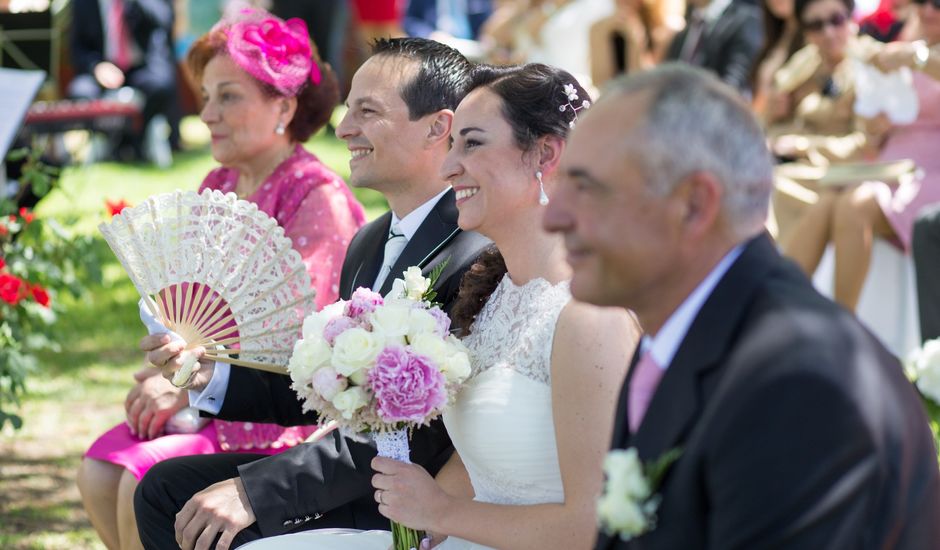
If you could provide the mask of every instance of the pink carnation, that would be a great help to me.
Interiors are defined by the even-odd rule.
[[[443,312],[440,308],[435,306],[427,310],[437,322],[437,327],[436,334],[442,338],[446,337],[449,332],[451,324],[451,320],[445,312]]]
[[[434,411],[442,408],[447,403],[446,381],[442,373],[436,369],[428,358],[414,353],[401,346],[389,346],[378,355],[375,366],[369,371],[368,380],[376,399],[378,416],[385,422],[407,422],[424,423]]]
[[[329,320],[323,330],[323,337],[331,347],[333,346],[336,338],[337,337],[348,329],[359,326],[354,320],[344,316],[340,316]]]
[[[360,287],[352,294],[351,299],[347,302],[344,314],[347,316],[357,320],[376,309],[376,307],[384,304],[384,300],[381,295],[367,288]]]

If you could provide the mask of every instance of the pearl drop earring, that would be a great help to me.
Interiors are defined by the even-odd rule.
[[[544,184],[542,178],[542,172],[538,170],[535,174],[537,180],[539,184],[540,191],[539,198],[539,205],[546,206],[549,202],[549,198],[545,192],[544,188]]]
[[[279,121],[277,126],[274,132],[278,135],[284,135],[285,133],[285,128],[282,122]]]

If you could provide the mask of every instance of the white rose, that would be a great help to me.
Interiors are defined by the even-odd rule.
[[[401,279],[395,279],[390,290],[387,294],[385,298],[388,299],[402,299],[406,296],[406,291],[405,282]]]
[[[922,348],[913,354],[912,363],[918,389],[927,397],[937,403],[940,403],[940,339],[935,339],[925,342]]]
[[[604,460],[604,470],[608,477],[607,486],[609,490],[617,494],[623,494],[633,499],[640,500],[646,500],[651,494],[651,489],[644,473],[642,464],[634,447],[625,451],[619,450],[610,452]]]
[[[346,330],[335,338],[331,363],[338,373],[347,376],[361,369],[371,366],[377,356],[383,348],[383,342],[380,338],[364,329],[356,327]]]
[[[436,337],[437,325],[437,321],[427,310],[419,308],[412,308],[409,315],[407,337],[409,342],[413,342],[420,334],[434,334]]]
[[[306,384],[315,371],[330,363],[332,351],[327,342],[319,334],[308,338],[301,339],[295,343],[293,352],[289,361],[288,368],[291,379],[300,384]]]
[[[404,276],[406,295],[409,298],[416,301],[421,300],[422,296],[427,292],[430,287],[430,280],[424,277],[421,272],[421,269],[415,266],[411,266],[405,271]]]
[[[440,366],[441,371],[449,382],[457,382],[465,380],[469,376],[471,371],[471,367],[468,355],[462,352],[452,353]]]
[[[452,353],[452,348],[437,336],[431,333],[422,333],[413,338],[409,339],[411,348],[414,353],[426,356],[440,368]]]
[[[346,379],[338,374],[332,367],[327,366],[317,370],[313,375],[311,384],[314,390],[325,400],[330,401],[340,392],[344,390],[348,387],[348,383]]]
[[[383,338],[397,342],[402,340],[408,332],[410,316],[412,308],[410,303],[389,302],[376,308],[370,315],[370,320],[374,332],[381,335]]]
[[[452,334],[448,334],[446,338],[447,344],[453,347],[457,351],[461,352],[468,355],[470,354],[469,348],[463,343],[463,341]]]
[[[330,320],[343,314],[345,308],[346,302],[341,300],[325,307],[320,311],[311,314],[304,319],[302,331],[302,335],[304,339],[315,336],[320,337],[323,333],[323,329]]]
[[[608,531],[619,532],[624,540],[628,540],[634,536],[646,531],[648,526],[647,519],[638,503],[620,495],[606,494],[598,501],[597,514],[603,525]]]
[[[334,407],[342,413],[343,418],[347,419],[351,419],[354,412],[365,406],[368,402],[367,395],[363,389],[357,386],[354,386],[338,393],[334,397],[331,401]]]

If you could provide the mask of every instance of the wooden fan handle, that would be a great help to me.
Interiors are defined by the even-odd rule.
[[[204,357],[218,362],[226,363],[232,365],[245,367],[280,374],[287,374],[287,368],[279,365],[274,365],[258,362],[209,353],[205,353]]]

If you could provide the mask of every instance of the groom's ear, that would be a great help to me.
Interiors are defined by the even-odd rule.
[[[538,169],[546,174],[551,172],[558,166],[560,159],[565,147],[565,142],[563,138],[553,135],[548,135],[541,138],[537,141],[536,146]]]
[[[454,112],[448,109],[444,109],[425,116],[428,122],[426,140],[428,148],[432,148],[437,146],[442,142],[448,145],[453,121]]]

